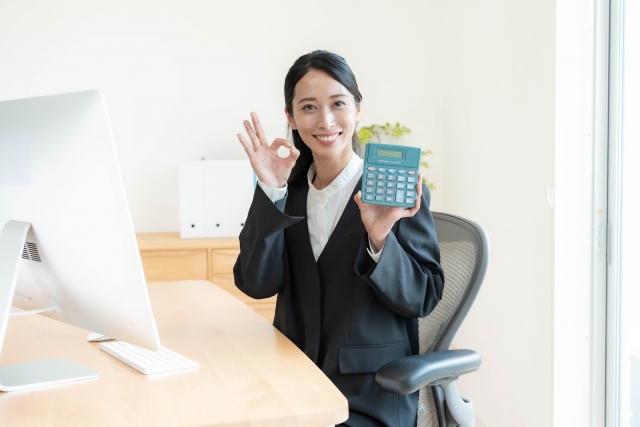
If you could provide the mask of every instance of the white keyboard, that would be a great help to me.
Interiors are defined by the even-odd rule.
[[[100,349],[144,374],[152,374],[172,371],[191,368],[197,368],[199,364],[181,355],[161,346],[159,351],[152,351],[121,341],[114,341],[100,344]]]

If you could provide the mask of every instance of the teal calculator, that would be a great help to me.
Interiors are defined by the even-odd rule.
[[[375,143],[368,143],[366,147],[362,185],[362,199],[365,203],[390,206],[405,207],[414,207],[417,196],[418,177],[421,153],[421,148]]]

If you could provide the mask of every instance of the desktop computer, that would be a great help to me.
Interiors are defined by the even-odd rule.
[[[154,351],[161,349],[137,244],[104,97],[101,91],[89,91],[0,102],[0,351],[10,315],[38,314]],[[98,373],[73,362],[49,359],[24,366],[0,366],[0,390],[9,390],[95,377]],[[10,313],[11,305],[26,311]]]

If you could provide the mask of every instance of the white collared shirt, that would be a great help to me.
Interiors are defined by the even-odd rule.
[[[315,164],[311,165],[307,174],[309,189],[307,200],[307,219],[311,244],[314,256],[317,261],[322,251],[326,245],[342,214],[363,172],[363,160],[354,152],[349,162],[339,175],[326,187],[320,191],[311,184],[315,176]],[[258,184],[273,203],[285,197],[288,185],[282,188],[276,188],[270,187],[258,180]],[[375,262],[379,261],[383,249],[374,254],[371,249],[373,247],[369,241],[370,246],[367,250]]]

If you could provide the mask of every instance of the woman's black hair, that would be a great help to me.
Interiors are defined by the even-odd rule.
[[[324,72],[341,84],[353,95],[356,106],[360,105],[362,98],[354,75],[344,58],[331,52],[320,50],[316,50],[298,58],[286,74],[284,89],[286,110],[292,118],[293,116],[292,102],[295,94],[295,85],[311,70],[319,70]],[[288,181],[292,182],[305,177],[313,161],[312,152],[303,141],[297,130],[291,129],[293,143],[301,153],[291,173]],[[352,141],[353,151],[360,155],[360,143],[354,130]]]

